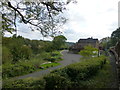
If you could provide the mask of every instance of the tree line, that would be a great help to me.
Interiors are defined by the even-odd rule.
[[[118,28],[114,31],[112,33],[110,37],[106,37],[100,40],[101,44],[101,45],[104,49],[108,49],[113,46],[116,46],[117,43],[120,42],[120,27]]]
[[[22,60],[28,60],[32,57],[34,57],[34,56],[43,52],[51,52],[57,50],[59,50],[63,48],[67,47],[65,43],[66,39],[67,40],[65,36],[61,35],[54,37],[52,41],[35,40],[31,40],[23,37],[22,36],[18,36],[14,35],[11,37],[2,37],[2,48],[3,46],[2,50],[3,54],[2,55],[3,61],[2,59],[3,64],[6,63],[15,63]]]

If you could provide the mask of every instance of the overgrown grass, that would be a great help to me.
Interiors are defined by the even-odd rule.
[[[44,59],[45,60],[53,62],[61,61],[62,60],[61,56],[62,56],[60,52],[61,51],[52,51],[54,52],[46,53],[46,55]]]
[[[112,81],[113,81],[112,77],[111,66],[109,61],[108,59],[105,65],[104,65],[102,69],[101,68],[97,74],[96,72],[96,75],[92,77],[85,81],[82,81],[82,83],[83,87],[90,88],[112,88],[111,85]]]
[[[49,60],[49,58],[53,57],[55,61],[56,62],[60,60],[61,60],[61,55],[59,51],[55,51],[51,53],[44,52],[33,57],[29,60],[21,60],[18,62],[14,64],[8,63],[2,65],[3,69],[2,67],[2,75],[3,79],[9,79],[9,78],[21,75],[23,75],[34,72],[35,71],[39,70],[43,70],[44,69],[41,69],[41,64],[45,62],[48,62]],[[45,68],[56,66],[61,64],[58,63],[50,63],[52,64],[47,64],[42,66],[42,68],[43,66],[45,70]],[[48,58],[48,60],[45,60],[45,58]]]
[[[26,74],[31,73],[39,69],[40,69],[39,66],[41,64],[44,62],[45,62],[45,61],[38,59],[33,59],[29,61],[28,60],[19,62],[20,63],[12,64],[3,64],[2,67],[2,75],[3,79],[7,79],[13,77]]]
[[[41,78],[33,78],[35,79],[31,78],[27,78],[25,79],[15,80],[11,80],[7,81],[9,80],[4,80],[2,88],[7,88],[11,89],[12,87],[12,89],[17,88],[40,88],[38,89],[44,88],[45,84],[45,80]]]
[[[46,76],[45,76],[41,79],[42,78],[35,79],[37,80],[29,79],[25,79],[6,82],[3,86],[5,88],[28,88],[26,87],[33,88],[52,89],[50,90],[59,89],[63,89],[61,90],[68,88],[100,88],[111,88],[111,87],[110,83],[112,82],[111,77],[111,67],[109,61],[105,56],[101,56],[100,58],[96,57],[88,60],[84,60],[78,63],[72,64],[60,69],[55,70],[51,72],[51,73]]]

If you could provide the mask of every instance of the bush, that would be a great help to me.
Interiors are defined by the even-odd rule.
[[[22,59],[30,59],[31,55],[32,55],[32,51],[30,47],[26,46],[22,46],[21,49],[21,53],[22,57],[21,55]]]
[[[53,62],[62,60],[61,56],[62,56],[60,52],[61,51],[54,51],[50,53],[46,53],[46,55],[44,59],[45,60]]]
[[[11,63],[12,61],[12,55],[10,51],[7,47],[3,46],[2,49],[2,62],[3,64],[7,63]]]
[[[92,47],[94,46],[89,45],[87,46],[85,46],[84,49],[79,52],[80,56],[81,55],[85,58],[89,58],[95,56],[97,56],[98,52],[97,48]]]
[[[19,45],[19,43],[13,43],[15,44],[11,44],[10,49],[11,55],[12,53],[13,58],[12,62],[15,63],[21,60],[27,59],[31,59],[30,58],[32,54],[32,51],[30,47],[25,45]]]
[[[10,46],[10,51],[13,56],[13,58],[12,62],[16,63],[17,62],[21,59],[22,59],[21,53],[22,55],[21,50],[21,45],[20,47],[19,43],[11,43]]]
[[[52,56],[49,60],[49,61],[54,62],[55,62],[56,59],[53,57]]]
[[[10,64],[6,64],[2,65],[2,78],[7,78],[11,76],[12,76],[12,67],[14,67],[14,65]]]
[[[95,75],[98,71],[98,70],[102,68],[105,63],[106,59],[106,58],[102,56],[100,57],[95,57],[88,60],[81,61],[80,63],[76,63],[68,66],[62,69],[53,71],[52,73],[56,73],[60,75],[65,76],[65,77],[70,79],[71,81],[76,82],[77,81],[78,82],[82,80],[86,80],[91,77]]]
[[[94,76],[97,74],[97,73],[103,66],[106,62],[106,58],[105,56],[101,56],[99,57],[95,57],[90,59],[84,60],[78,63],[72,64],[60,69],[55,70],[53,71],[42,79],[42,82],[40,78],[40,80],[32,81],[16,81],[13,83],[11,84],[10,82],[8,85],[6,84],[3,86],[6,87],[39,87],[47,89],[55,90],[56,89],[66,89],[74,87],[77,88],[83,88],[87,85],[85,85],[85,81],[89,80]],[[13,84],[13,86],[11,85]]]
[[[64,77],[57,74],[49,74],[49,75],[44,77],[44,78],[46,82],[45,88],[46,90],[49,89],[53,90],[56,89],[64,89],[70,85],[69,79],[68,81],[65,77]]]
[[[11,81],[7,81],[7,83],[3,84],[3,88],[36,88],[43,89],[45,86],[45,80],[43,79],[35,80],[31,78],[26,78],[28,79],[23,79]]]
[[[43,77],[43,79],[39,78],[36,80],[30,79],[30,78],[22,80],[8,81],[6,84],[4,81],[3,88],[39,88],[45,90],[51,89],[52,90],[60,89],[61,90],[74,89],[78,88],[76,89],[93,88],[91,89],[96,88],[100,88],[107,87],[108,83],[110,83],[109,79],[110,77],[108,76],[110,76],[108,72],[104,72],[107,71],[103,69],[107,69],[105,68],[101,69],[100,67],[102,65],[104,65],[105,64],[100,62],[103,62],[105,59],[105,57],[102,57],[98,58],[94,58],[91,60],[82,61],[82,62],[70,65],[66,67],[52,71],[51,73],[46,76]],[[100,69],[100,73],[95,74],[97,73],[96,72]],[[101,77],[101,75],[106,75],[105,77]],[[107,80],[104,79],[108,78],[107,79]],[[110,67],[106,67],[108,68]],[[102,70],[102,74],[101,72]],[[105,85],[107,86],[104,86]]]
[[[4,64],[2,68],[2,77],[4,78],[8,78],[17,76],[29,73],[30,72],[32,72],[36,69],[33,65],[29,64],[25,64],[21,63],[23,64],[13,64],[15,65],[11,64]]]
[[[44,55],[38,54],[40,55],[37,55],[29,60],[18,60],[20,61],[13,64],[8,63],[1,65],[3,66],[2,69],[3,73],[2,71],[3,76],[2,74],[3,78],[8,78],[16,76],[18,76],[33,72],[39,69],[40,69],[39,66],[40,65],[44,62],[46,61],[42,60],[43,56]]]

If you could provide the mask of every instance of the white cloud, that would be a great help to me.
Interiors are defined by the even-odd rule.
[[[111,35],[112,32],[118,28],[118,1],[120,0],[78,0],[78,3],[76,4],[70,3],[67,7],[68,11],[65,11],[64,15],[69,19],[68,22],[59,30],[63,31],[64,35],[67,37],[68,41],[78,42],[76,41],[81,38],[86,38],[91,37],[100,39]],[[31,39],[42,39],[42,36],[38,33],[40,32],[32,32],[27,28],[29,27],[23,25],[20,27],[19,28],[21,32],[17,32],[21,35],[25,37],[27,37]],[[47,40],[51,38],[46,38]],[[23,33],[26,32],[27,31],[27,33]],[[26,31],[24,31],[25,29]]]
[[[69,35],[65,34],[67,37],[69,41],[74,41],[75,43],[78,39],[76,41],[76,38],[87,38],[89,37],[98,38],[100,39],[111,35],[112,31],[116,30],[117,26],[118,28],[117,22],[118,24],[118,2],[119,0],[88,0],[79,0],[77,4],[72,4],[72,3],[66,7],[70,8],[69,9],[68,14],[69,22],[64,26],[66,30],[68,29],[73,31],[75,33]],[[69,37],[72,36],[72,38]]]

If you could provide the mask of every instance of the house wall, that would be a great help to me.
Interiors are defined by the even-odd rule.
[[[99,46],[99,44],[98,39],[95,39],[89,38],[87,39],[82,39],[78,40],[78,42],[74,45],[72,47],[71,46],[69,50],[74,52],[78,52],[83,49],[84,49],[84,47],[88,45],[92,45],[94,48],[98,48]]]

